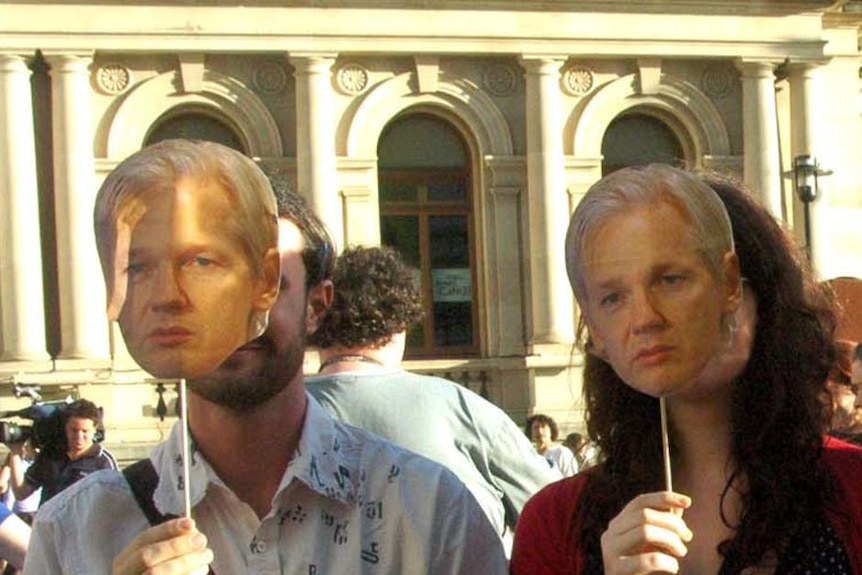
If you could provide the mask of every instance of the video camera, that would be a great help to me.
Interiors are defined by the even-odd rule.
[[[31,399],[32,404],[25,408],[14,411],[0,412],[0,443],[7,444],[18,443],[30,439],[34,448],[44,451],[57,452],[64,452],[66,443],[62,413],[65,406],[73,401],[71,397],[60,400],[43,402],[38,385],[16,385],[14,387],[14,394],[16,398],[27,397]],[[12,421],[1,421],[9,418],[17,418],[31,420],[31,425],[22,424]]]

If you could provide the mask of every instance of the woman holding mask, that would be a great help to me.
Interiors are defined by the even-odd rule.
[[[862,500],[856,487],[862,480],[862,451],[824,436],[823,383],[832,361],[833,319],[828,301],[818,293],[797,250],[772,217],[730,182],[703,179],[664,165],[620,170],[594,185],[575,210],[566,240],[567,267],[588,336],[584,383],[589,433],[604,455],[600,464],[583,474],[546,487],[527,504],[517,527],[511,570],[516,575],[603,573],[610,575],[663,572],[703,575],[749,573],[862,573]],[[665,489],[659,397],[666,398],[673,491]],[[738,310],[745,301],[747,310],[757,310],[753,342],[742,341],[754,328],[755,319]]]

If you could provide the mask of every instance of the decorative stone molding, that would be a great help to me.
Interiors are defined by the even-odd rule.
[[[148,131],[169,111],[186,106],[197,109],[210,109],[217,117],[226,119],[228,123],[239,128],[242,137],[248,144],[248,152],[252,157],[274,158],[283,157],[281,136],[278,125],[265,104],[245,83],[235,78],[215,72],[208,72],[198,93],[177,94],[178,72],[174,71],[161,74],[142,82],[124,98],[117,109],[109,126],[102,132],[104,140],[98,142],[97,147],[107,159],[124,158],[139,150],[146,140]]]
[[[505,63],[496,63],[488,65],[484,70],[482,79],[483,85],[486,91],[491,94],[498,97],[505,97],[514,93],[517,86],[517,74],[513,66]]]
[[[339,90],[343,93],[349,95],[358,95],[365,91],[369,84],[369,75],[367,69],[361,65],[354,63],[345,63],[338,68],[336,75],[336,83]]]
[[[733,91],[736,80],[736,76],[732,68],[726,65],[720,64],[713,64],[706,69],[702,75],[701,82],[704,92],[713,98],[722,98],[727,96]]]
[[[453,80],[441,79],[437,92],[430,94],[416,94],[413,87],[412,73],[403,73],[373,86],[357,108],[338,145],[339,155],[363,158],[376,157],[379,138],[385,126],[402,111],[412,107],[430,106],[448,110],[463,120],[471,133],[477,138],[480,155],[512,156],[513,141],[507,121],[491,97],[472,82],[461,78]]]
[[[582,65],[574,65],[566,68],[563,72],[561,80],[562,88],[565,93],[574,96],[583,96],[590,92],[594,84],[594,79],[593,72],[588,68]]]
[[[95,71],[95,80],[98,87],[102,92],[113,95],[120,94],[127,90],[131,84],[132,77],[131,72],[128,68],[120,64],[114,63],[110,63],[99,66]]]
[[[268,94],[276,94],[283,91],[287,83],[287,74],[282,66],[274,62],[268,62],[262,64],[255,69],[253,73],[253,82],[255,86],[261,93]]]
[[[602,86],[583,107],[576,112],[570,120],[575,128],[569,154],[579,157],[601,157],[601,141],[611,122],[626,110],[636,107],[648,108],[675,118],[692,140],[691,159],[698,161],[706,155],[725,156],[730,154],[730,141],[726,125],[720,113],[708,96],[695,85],[673,76],[665,76],[656,94],[644,96],[636,91],[636,74],[629,74]]]

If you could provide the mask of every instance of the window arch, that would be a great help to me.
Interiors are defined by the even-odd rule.
[[[472,162],[470,149],[458,129],[450,122],[433,114],[422,112],[399,116],[385,127],[378,143],[378,165],[381,241],[399,251],[407,263],[417,270],[415,280],[423,295],[424,321],[408,333],[406,356],[413,357],[477,355],[479,350],[478,318],[472,190]]]

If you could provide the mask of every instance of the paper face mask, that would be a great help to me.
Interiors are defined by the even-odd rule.
[[[159,182],[125,194],[116,201],[113,210],[113,261],[110,267],[108,315],[110,320],[117,320],[130,353],[142,368],[158,378],[196,378],[213,371],[238,348],[262,334],[267,324],[268,313],[276,299],[280,275],[274,198],[261,172],[255,183],[266,183],[263,206],[252,206],[259,199],[252,193],[246,200],[226,185],[223,177],[193,175],[180,177],[170,184]],[[241,160],[258,169],[244,156]],[[257,211],[261,214],[250,214],[243,211]]]

